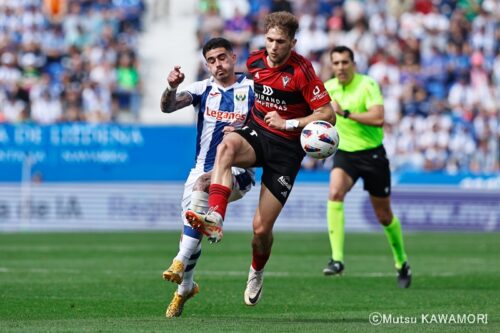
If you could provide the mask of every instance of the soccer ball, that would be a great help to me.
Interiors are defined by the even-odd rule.
[[[339,137],[335,127],[328,122],[319,120],[317,121],[313,121],[307,124],[303,129],[300,137],[301,145],[306,154],[317,159],[323,159],[332,155],[337,151],[339,143]]]

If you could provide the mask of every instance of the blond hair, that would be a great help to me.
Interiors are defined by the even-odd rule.
[[[294,39],[297,31],[299,27],[298,19],[292,14],[288,12],[284,11],[280,11],[278,12],[274,12],[270,14],[265,17],[264,26],[264,30],[266,34],[271,28],[277,28],[281,30],[287,34],[291,38],[289,39]]]

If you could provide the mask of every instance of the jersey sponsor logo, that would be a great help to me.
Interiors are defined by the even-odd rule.
[[[221,92],[211,92],[209,95],[212,97],[214,97],[221,94],[219,93]]]
[[[266,108],[270,108],[276,110],[282,111],[286,111],[287,110],[287,106],[285,100],[284,100],[277,98],[266,96],[266,95],[255,92],[255,103],[257,103],[261,105]],[[270,89],[272,88],[265,86],[264,87],[264,92],[266,87]]]
[[[316,102],[314,101],[320,100],[327,96],[328,94],[328,92],[326,90],[322,92],[320,92],[320,89],[317,85],[313,91],[314,96],[311,100],[311,102]]]
[[[287,111],[288,109],[286,105],[282,105],[271,102],[268,102],[259,98],[258,97],[255,101],[255,103],[262,105],[263,107],[275,110],[282,111]],[[257,97],[257,94],[256,95]]]
[[[266,102],[279,105],[286,105],[286,104],[285,100],[282,99],[265,96],[256,92],[255,94],[256,98],[262,102]]]
[[[290,191],[292,187],[290,183],[290,178],[287,176],[280,176],[278,179],[278,181],[279,183]]]
[[[281,195],[285,198],[287,197],[288,193],[287,191],[283,191],[282,193],[281,191]]]
[[[290,77],[286,76],[283,76],[282,79],[283,87],[287,87],[286,86],[290,80]]]
[[[260,77],[259,72],[257,72],[254,77],[254,78],[259,79]]]
[[[206,116],[213,118],[218,121],[230,122],[235,121],[245,121],[247,116],[246,114],[237,112],[231,112],[209,109],[207,106],[205,113]]]
[[[268,95],[269,96],[273,94],[274,92],[272,88],[266,85],[263,85],[263,93],[264,95]]]

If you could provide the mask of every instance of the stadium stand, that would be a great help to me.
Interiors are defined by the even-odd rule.
[[[500,172],[500,42],[500,4],[493,0],[452,1],[448,0],[199,0],[195,37],[199,48],[207,39],[221,34],[233,41],[239,59],[237,70],[245,72],[245,60],[249,52],[263,47],[262,17],[270,11],[289,10],[300,18],[297,51],[309,57],[323,80],[330,78],[328,50],[334,45],[346,44],[355,50],[358,71],[372,75],[381,85],[385,98],[386,120],[385,143],[395,171],[419,170],[456,172],[495,173]],[[100,122],[155,119],[157,100],[162,88],[162,76],[154,59],[169,51],[172,59],[180,54],[186,62],[195,59],[197,52],[175,47],[180,43],[189,48],[187,24],[191,24],[191,15],[170,15],[164,23],[157,16],[157,8],[151,15],[158,24],[146,38],[141,37],[145,8],[144,0],[5,0],[0,2],[0,123],[31,123],[46,124],[77,121]],[[323,170],[330,168],[332,160],[318,161],[306,158],[303,165],[306,170]],[[174,23],[187,25],[160,45],[156,42]],[[188,79],[202,79],[207,73],[201,65],[186,69]],[[148,82],[144,82],[144,68],[139,63],[139,49],[148,60]],[[192,1],[172,1],[172,7],[182,7],[185,14]],[[152,7],[170,7],[170,1],[150,0]],[[189,114],[184,121],[192,122],[194,118]]]
[[[196,9],[198,0],[171,1],[167,0],[147,0],[148,11],[145,21],[145,30],[139,40],[140,55],[142,74],[144,78],[142,106],[140,119],[141,123],[155,125],[161,124],[176,125],[190,125],[194,123],[196,118],[193,107],[189,107],[173,114],[166,115],[161,112],[159,106],[159,100],[165,88],[166,77],[173,66],[180,65],[185,76],[185,83],[193,82],[196,76],[199,53],[196,52],[197,48],[195,30],[197,19]]]
[[[138,60],[138,35],[142,28],[142,18],[145,8],[143,0],[100,0],[96,1],[80,0],[4,0],[0,4],[0,122],[18,123],[29,122],[40,124],[74,121],[103,122],[119,120],[123,118],[137,119],[139,115],[141,92],[141,83]]]
[[[263,47],[261,19],[266,13],[279,10],[289,10],[299,17],[301,29],[298,34],[297,51],[310,59],[323,80],[327,80],[331,75],[328,50],[335,45],[347,45],[355,51],[358,70],[374,77],[381,85],[385,99],[386,118],[385,125],[385,142],[394,170],[417,170],[457,172],[494,173],[500,171],[500,125],[499,121],[500,101],[500,6],[495,0],[473,1],[429,0],[316,0],[246,0],[230,1],[201,0],[197,38],[200,45],[213,35],[223,35],[236,43],[236,51],[240,59],[239,70],[244,71],[244,59],[249,52]],[[303,167],[310,170],[331,168],[331,159],[321,161],[305,158]],[[201,65],[198,78],[206,75]]]

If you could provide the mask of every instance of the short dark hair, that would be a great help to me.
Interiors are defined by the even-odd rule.
[[[349,47],[341,45],[340,46],[336,46],[331,49],[330,53],[330,57],[331,57],[333,53],[342,53],[347,52],[349,55],[349,57],[353,63],[354,61],[354,54],[352,50]]]
[[[290,39],[294,39],[297,31],[299,27],[299,23],[296,17],[292,14],[288,12],[284,11],[280,11],[278,12],[274,12],[269,14],[265,17],[264,26],[265,34],[271,29],[276,27],[283,31]]]
[[[202,52],[204,57],[205,57],[207,52],[213,49],[219,48],[223,48],[231,52],[233,51],[233,47],[231,43],[231,42],[224,38],[220,37],[216,37],[211,39],[207,42],[204,44]]]

